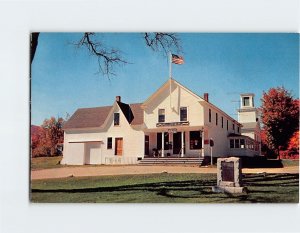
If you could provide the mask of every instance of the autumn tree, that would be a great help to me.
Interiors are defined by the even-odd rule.
[[[284,150],[287,149],[289,141],[292,136],[299,128],[299,101],[293,98],[290,92],[283,87],[278,87],[269,89],[268,92],[264,92],[262,98],[261,117],[266,136],[266,143],[268,147],[276,153],[279,158],[280,158],[279,154],[280,150]]]
[[[31,145],[32,157],[36,157],[44,153],[42,152],[41,148],[41,139],[43,138],[44,134],[45,133],[43,128],[41,126],[37,126],[33,125],[31,127]]]
[[[84,48],[93,56],[97,59],[100,73],[101,73],[109,78],[111,75],[115,75],[114,68],[117,65],[127,64],[128,62],[122,55],[121,51],[117,48],[110,48],[104,45],[101,40],[97,39],[97,33],[91,32],[84,32],[82,36],[79,41],[73,44],[78,48]],[[180,44],[180,40],[176,33],[152,32],[146,32],[142,33],[146,46],[152,50],[156,52],[160,52],[167,56],[168,51],[173,51],[177,53],[181,52],[182,49]],[[30,48],[31,54],[31,64],[33,60],[38,46],[38,40],[40,33],[36,32],[31,34]]]
[[[34,134],[32,133],[31,141],[32,155],[33,157],[38,156],[53,156],[57,155],[57,146],[62,143],[63,143],[63,134],[62,125],[64,121],[63,118],[58,118],[57,120],[54,116],[49,119],[45,119],[42,125],[38,131],[38,133]]]
[[[299,130],[297,130],[290,139],[289,142],[287,150],[288,148],[288,155],[291,156],[299,156]]]

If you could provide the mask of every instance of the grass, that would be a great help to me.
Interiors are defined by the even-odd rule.
[[[42,169],[55,168],[61,167],[64,165],[60,165],[59,162],[61,161],[62,157],[63,156],[56,156],[52,157],[41,157],[31,158],[31,169],[34,170]]]
[[[281,160],[284,167],[295,166],[299,166],[299,160],[284,159]]]
[[[50,203],[54,202],[69,203],[78,203],[85,202],[92,203],[96,202],[103,203],[283,203],[299,203],[299,174],[244,174],[244,184],[248,189],[248,193],[231,195],[222,193],[213,193],[211,187],[216,185],[216,174],[150,174],[148,175],[130,175],[114,176],[92,177],[73,177],[57,179],[39,180],[32,181],[32,186],[31,201],[35,202]]]

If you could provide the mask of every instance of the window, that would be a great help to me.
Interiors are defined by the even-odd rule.
[[[187,107],[181,107],[180,110],[180,121],[187,121]]]
[[[240,148],[240,143],[239,139],[235,139],[235,148]]]
[[[107,149],[112,149],[112,137],[108,137],[107,140]]]
[[[216,125],[218,125],[218,113],[216,113]]]
[[[209,109],[209,122],[211,122],[211,109]]]
[[[237,130],[238,134],[240,131],[240,127],[238,125]]]
[[[118,113],[114,113],[114,125],[116,126],[120,124],[120,120],[119,122],[120,119],[119,118],[120,114]]]
[[[230,148],[234,148],[234,139],[230,139]]]
[[[241,148],[245,148],[245,139],[240,139],[240,146]]]
[[[223,129],[223,117],[221,117],[221,126]]]
[[[201,132],[199,131],[190,131],[190,150],[192,150],[201,149],[202,147],[202,143]]]
[[[232,129],[235,130],[235,124],[233,122],[232,127]]]
[[[158,122],[165,122],[165,109],[159,109],[158,112]]]
[[[248,97],[243,97],[243,106],[250,106],[250,98]]]
[[[227,121],[227,132],[228,130],[228,119]]]

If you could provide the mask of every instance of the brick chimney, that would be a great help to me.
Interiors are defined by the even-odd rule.
[[[204,100],[208,102],[209,102],[209,94],[208,93],[204,93]]]
[[[121,96],[116,96],[116,102],[121,102]]]

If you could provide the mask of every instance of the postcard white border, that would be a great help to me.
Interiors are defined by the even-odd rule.
[[[0,56],[1,129],[1,136],[0,203],[0,232],[70,232],[74,233],[89,232],[201,232],[279,232],[300,231],[298,220],[300,216],[299,205],[291,205],[277,204],[267,205],[261,204],[257,205],[177,204],[130,204],[29,204],[28,190],[29,179],[28,175],[29,127],[29,31],[147,31],[218,32],[299,32],[299,0],[226,0],[185,1],[179,0],[141,1],[137,0],[85,1],[58,0],[54,1],[0,1],[0,22],[1,28],[0,45],[1,49]]]

